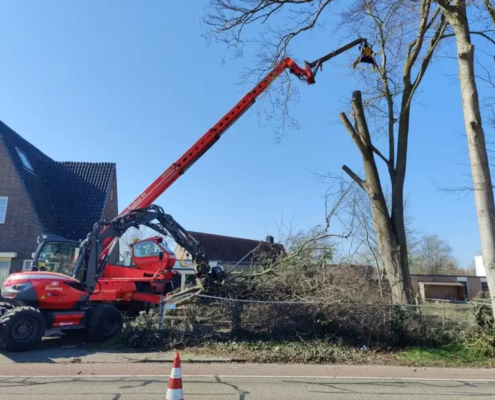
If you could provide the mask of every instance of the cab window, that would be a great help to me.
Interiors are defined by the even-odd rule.
[[[55,242],[47,242],[44,246],[39,254],[38,261],[38,267],[44,270],[62,273],[70,276],[75,266],[75,264],[79,250],[79,246],[73,243]]]
[[[160,248],[161,246],[162,250],[166,250],[163,252],[166,252],[172,255],[174,254],[171,250],[167,245],[165,242],[161,242],[160,244]]]
[[[163,251],[155,242],[151,241],[145,241],[137,243],[133,246],[134,252],[134,256],[137,257],[147,257],[158,256],[161,251]]]

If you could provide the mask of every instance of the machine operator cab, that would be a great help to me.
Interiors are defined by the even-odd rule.
[[[80,241],[72,241],[53,235],[42,235],[38,240],[39,245],[34,256],[32,268],[33,271],[45,271],[56,272],[71,276],[76,264],[79,255],[80,247]]]
[[[69,240],[55,235],[47,234],[49,235],[41,235],[38,239],[39,245],[35,253],[31,271],[47,271],[60,273],[72,277],[75,269],[81,248],[80,249],[81,242]],[[126,267],[139,269],[154,274],[160,271],[171,271],[176,264],[176,255],[170,248],[162,237],[156,236],[137,241],[129,245],[130,253],[123,263],[117,262],[113,265],[120,265]],[[221,280],[224,279],[225,272],[222,266],[213,266],[211,269],[212,278]],[[75,278],[79,280],[84,280],[84,266],[79,272]],[[172,277],[176,275],[177,271],[172,271]]]
[[[173,268],[176,262],[176,257],[162,237],[156,236],[137,241],[134,241],[130,246],[130,256],[127,257],[124,263],[124,266],[129,267],[136,267],[139,269],[154,272],[162,270],[168,270]]]
[[[56,272],[72,276],[76,265],[80,250],[80,241],[72,241],[53,235],[42,235],[38,240],[39,245],[34,257],[32,271],[45,271]],[[134,241],[130,246],[130,260],[124,260],[124,266],[134,268],[151,271],[171,269],[175,265],[176,257],[162,237],[157,236],[138,241]]]

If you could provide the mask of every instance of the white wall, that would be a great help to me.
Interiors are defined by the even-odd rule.
[[[475,262],[476,276],[482,277],[486,277],[486,272],[482,261],[482,257],[480,254],[479,256],[475,256]]]

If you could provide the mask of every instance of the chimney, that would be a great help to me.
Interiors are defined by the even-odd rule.
[[[271,243],[269,244],[274,244],[274,237],[270,235],[266,237],[266,242]]]

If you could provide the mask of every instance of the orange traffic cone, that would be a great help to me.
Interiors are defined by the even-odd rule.
[[[183,400],[182,378],[181,373],[180,357],[178,351],[174,358],[173,364],[166,395],[166,400]]]

